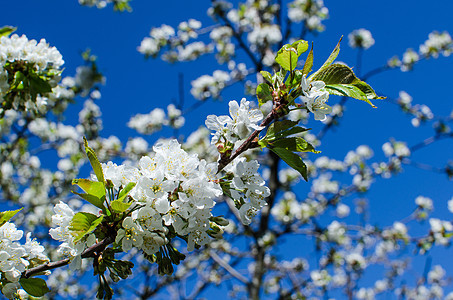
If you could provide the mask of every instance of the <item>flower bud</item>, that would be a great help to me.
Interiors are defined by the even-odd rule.
[[[221,226],[227,226],[229,223],[229,221],[221,216],[217,216],[219,217],[210,217],[209,220]]]

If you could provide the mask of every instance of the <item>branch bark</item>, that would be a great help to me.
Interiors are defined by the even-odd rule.
[[[50,270],[67,265],[71,262],[71,258],[67,258],[62,260],[54,262],[50,262],[30,269],[22,273],[22,278],[28,278],[36,274]],[[109,236],[101,241],[86,249],[81,255],[82,258],[94,257],[96,253],[102,252],[105,248],[115,240],[115,236]]]

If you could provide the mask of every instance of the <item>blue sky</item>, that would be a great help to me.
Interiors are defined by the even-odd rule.
[[[76,0],[2,1],[2,24],[18,26],[18,33],[36,39],[44,38],[61,52],[65,61],[65,75],[73,75],[76,67],[82,63],[80,53],[87,48],[91,48],[93,53],[98,56],[98,66],[107,78],[106,84],[102,89],[102,98],[97,102],[103,113],[104,125],[103,136],[116,135],[124,141],[136,134],[125,126],[130,117],[138,113],[146,113],[156,107],[166,107],[172,100],[178,98],[177,81],[179,71],[184,73],[185,98],[188,107],[196,101],[190,96],[190,81],[206,73],[210,75],[217,66],[212,58],[204,58],[200,61],[170,65],[159,60],[146,60],[136,49],[152,27],[166,24],[175,26],[188,18],[199,19],[205,26],[213,23],[205,14],[210,1],[186,1],[178,0],[156,1],[132,0],[133,13],[115,13],[109,8],[101,10],[79,6]],[[329,8],[330,18],[324,22],[327,30],[318,36],[308,35],[307,40],[315,42],[315,68],[321,65],[342,35],[346,36],[354,29],[365,28],[371,31],[377,43],[364,53],[362,68],[363,72],[382,66],[393,55],[401,57],[405,50],[411,47],[417,50],[433,30],[453,32],[453,23],[451,16],[453,1],[403,1],[325,0],[325,5]],[[408,141],[409,146],[431,136],[433,132],[429,125],[414,129],[410,123],[410,117],[402,114],[395,105],[378,99],[376,110],[361,101],[349,101],[345,116],[338,128],[328,133],[320,149],[323,153],[337,159],[343,159],[347,152],[362,144],[369,144],[375,151],[375,160],[384,159],[380,146],[391,138]],[[402,174],[390,180],[378,180],[370,193],[366,195],[369,200],[372,224],[391,225],[394,220],[403,218],[409,214],[418,194],[433,198],[436,209],[433,216],[451,220],[451,215],[446,208],[447,201],[453,197],[453,183],[447,180],[445,174],[437,174],[408,166]],[[452,58],[441,58],[417,63],[413,72],[404,73],[394,70],[374,76],[369,82],[379,94],[396,99],[400,90],[405,90],[414,97],[414,104],[427,104],[436,116],[448,116],[453,109],[453,100],[450,94]],[[417,152],[413,157],[415,161],[440,167],[448,160],[453,160],[453,142],[445,140]],[[206,104],[186,120],[185,132],[189,132],[204,124],[205,116],[213,113],[218,115],[227,113],[227,101]],[[345,37],[338,59],[351,66],[355,66],[357,50],[349,48]],[[436,250],[433,264],[442,263],[453,275],[453,262],[441,258],[452,250]],[[241,88],[232,88],[225,92],[225,100],[239,100],[243,97]],[[322,127],[312,118],[308,125],[315,133]],[[67,113],[67,122],[75,122],[78,115]],[[339,97],[330,97],[329,104],[339,102]],[[81,102],[75,105],[76,109],[81,107]],[[153,135],[148,141],[156,140]]]

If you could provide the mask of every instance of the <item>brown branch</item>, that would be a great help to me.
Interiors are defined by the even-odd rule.
[[[22,278],[28,278],[36,274],[64,266],[71,262],[71,258],[67,258],[62,260],[54,262],[50,262],[30,269],[22,273]],[[81,255],[82,258],[94,257],[96,253],[102,252],[105,248],[115,240],[115,236],[112,235],[86,249]]]
[[[264,128],[263,129],[257,130],[254,131],[238,148],[231,156],[226,158],[222,158],[219,162],[218,171],[216,172],[219,172],[224,169],[227,165],[241,154],[250,148],[250,147],[255,139]],[[275,118],[277,114],[275,112],[279,110],[279,106],[278,108],[272,110],[261,123],[260,126],[265,127],[271,123]]]

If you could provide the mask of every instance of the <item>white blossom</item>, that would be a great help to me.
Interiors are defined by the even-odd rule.
[[[349,46],[353,48],[360,48],[367,49],[374,45],[375,42],[372,36],[371,32],[363,28],[352,31],[348,36],[349,42]]]

